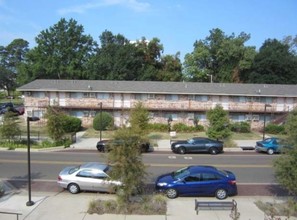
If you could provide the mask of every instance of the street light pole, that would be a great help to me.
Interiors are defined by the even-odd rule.
[[[265,104],[264,111],[264,119],[263,132],[263,136],[262,140],[266,139],[265,138],[265,134],[266,122],[266,108],[269,107],[273,107],[269,104]]]
[[[40,119],[37,117],[27,117],[27,153],[28,171],[28,195],[29,199],[26,204],[27,206],[31,206],[35,204],[31,199],[31,166],[30,149],[30,121],[37,121]]]
[[[100,102],[100,142],[102,139],[102,102]]]

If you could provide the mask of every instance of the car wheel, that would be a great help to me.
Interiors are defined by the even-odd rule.
[[[209,150],[210,154],[214,155],[218,154],[218,149],[214,147],[211,147]]]
[[[179,155],[180,154],[185,154],[186,152],[186,151],[185,147],[182,147],[178,148]]]
[[[274,154],[274,150],[271,148],[270,147],[267,151],[268,154],[270,155]]]
[[[171,199],[173,199],[177,197],[178,195],[178,194],[177,190],[176,190],[172,188],[168,189],[166,192],[166,196]]]
[[[222,200],[227,198],[228,196],[227,191],[224,189],[218,189],[215,194],[216,198]]]
[[[77,194],[80,190],[79,186],[78,185],[74,183],[70,183],[68,186],[68,191],[73,194]]]

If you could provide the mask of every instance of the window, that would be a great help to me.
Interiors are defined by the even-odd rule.
[[[195,97],[195,101],[207,102],[209,99],[210,98],[206,95],[196,95]]]
[[[93,175],[91,170],[83,170],[79,172],[78,173],[76,176],[81,177],[92,178]]]
[[[272,103],[273,102],[272,97],[261,97],[260,100],[261,103]]]
[[[155,99],[155,94],[148,94],[148,99]]]
[[[234,102],[242,103],[247,101],[246,98],[247,97],[237,96],[233,96],[232,99],[233,103]]]
[[[207,114],[199,113],[195,113],[194,116],[194,118],[199,120],[200,121],[206,121],[207,120],[206,115]]]
[[[97,93],[97,99],[109,99],[110,98],[110,94],[108,93]]]
[[[184,180],[187,182],[196,182],[201,181],[201,174],[200,173],[198,174],[193,175],[193,174],[189,176],[187,176]]]
[[[166,100],[171,101],[178,101],[178,95],[168,94],[170,95],[166,95],[165,98]]]
[[[166,113],[165,118],[167,121],[170,117],[173,121],[176,121],[178,118],[177,114],[167,114]]]
[[[32,112],[32,116],[35,117],[37,117],[42,118],[45,112],[44,110],[33,110]]]
[[[210,173],[202,173],[202,177],[203,181],[207,181],[216,180],[220,178],[215,174],[211,173]]]
[[[78,99],[82,98],[82,93],[72,92],[68,95],[70,95],[70,98]]]
[[[95,98],[96,97],[95,93],[89,93],[89,97],[91,98]]]
[[[89,111],[84,111],[83,114],[84,117],[89,117],[89,113],[90,115]]]
[[[135,94],[135,99],[138,100],[147,100],[148,97],[147,94]]]
[[[45,97],[45,93],[43,92],[34,92],[32,95],[33,97],[38,98],[44,98]]]

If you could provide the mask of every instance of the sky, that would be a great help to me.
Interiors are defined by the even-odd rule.
[[[276,39],[281,40],[286,36],[297,36],[297,0],[0,0],[0,46],[6,46],[15,39],[21,38],[29,42],[30,49],[36,46],[35,39],[41,32],[57,24],[62,17],[69,21],[71,18],[84,27],[84,34],[92,36],[94,40],[100,43],[99,36],[106,30],[111,31],[114,35],[120,34],[132,41],[138,40],[144,37],[149,40],[155,37],[159,39],[164,48],[163,55],[174,55],[179,51],[181,60],[184,59],[185,54],[193,52],[195,40],[203,40],[208,37],[211,29],[220,28],[228,37],[234,33],[236,37],[242,32],[250,34],[251,38],[246,42],[246,46],[254,46],[259,49],[267,39]]]

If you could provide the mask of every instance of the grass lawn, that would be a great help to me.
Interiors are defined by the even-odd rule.
[[[176,132],[176,136],[172,137],[171,137],[169,132],[150,132],[148,135],[149,139],[153,140],[168,139],[188,139],[194,137],[207,137],[206,133],[204,132],[183,133]],[[250,133],[232,133],[231,139],[236,140],[259,140],[263,137],[261,133],[253,132]],[[92,128],[87,128],[89,129],[86,129],[84,134],[83,137],[86,138],[99,138],[100,136],[100,131],[97,131]],[[113,137],[114,131],[102,131],[102,139],[109,139]]]

